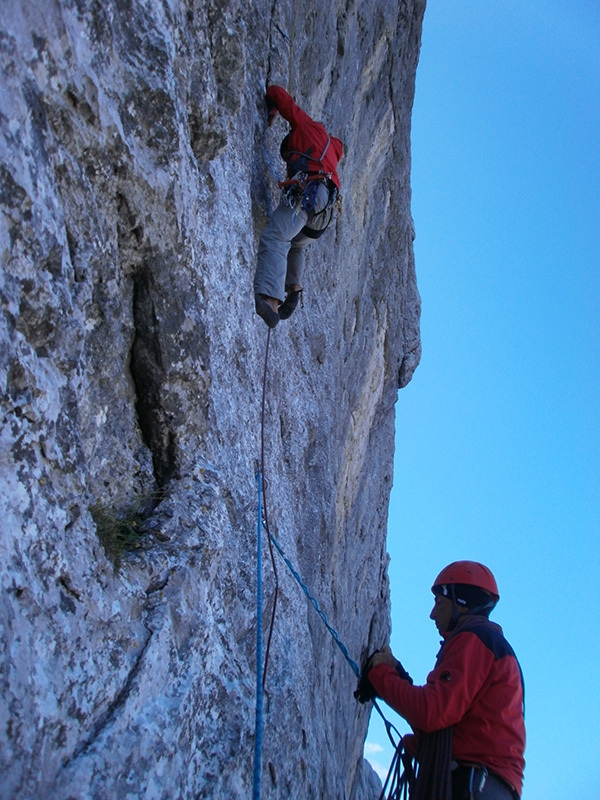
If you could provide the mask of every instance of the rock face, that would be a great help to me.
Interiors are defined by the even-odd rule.
[[[2,258],[0,351],[1,613],[0,797],[8,798],[248,798],[252,787],[255,689],[257,489],[256,465],[261,453],[261,399],[267,328],[253,312],[252,282],[258,238],[274,204],[283,170],[277,147],[288,126],[281,120],[267,130],[264,91],[270,81],[285,86],[305,109],[344,141],[347,153],[340,166],[344,211],[308,255],[303,308],[270,335],[264,422],[264,464],[270,526],[356,661],[389,633],[389,610],[385,535],[394,441],[394,402],[419,361],[419,302],[414,273],[410,203],[410,117],[425,0],[340,2],[237,0],[4,0],[1,21],[0,249]],[[376,798],[376,781],[361,758],[369,711],[353,701],[354,673],[279,556],[279,596],[266,678],[262,790],[268,798]],[[273,572],[264,536],[264,635],[273,605]]]

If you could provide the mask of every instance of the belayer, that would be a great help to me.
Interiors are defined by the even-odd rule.
[[[415,686],[408,674],[387,647],[371,655],[364,665],[355,695],[361,703],[380,697],[409,722],[415,733],[403,737],[404,746],[416,759],[417,769],[410,796],[419,800],[519,800],[523,782],[525,739],[523,678],[515,654],[498,625],[487,618],[499,599],[497,584],[490,570],[479,562],[457,561],[444,568],[431,587],[436,599],[430,615],[443,639],[436,663],[424,686]]]
[[[271,329],[281,320],[289,318],[297,306],[302,288],[305,247],[324,232],[330,222],[337,199],[340,182],[336,169],[343,154],[342,142],[328,133],[322,123],[315,121],[299,107],[284,88],[272,84],[267,90],[268,125],[271,125],[278,112],[289,122],[291,129],[281,143],[280,153],[287,166],[286,180],[279,184],[282,189],[281,199],[260,238],[254,282],[255,304],[256,311]]]

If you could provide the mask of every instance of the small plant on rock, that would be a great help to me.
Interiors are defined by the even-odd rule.
[[[96,525],[97,534],[107,556],[112,562],[116,572],[120,569],[125,554],[139,547],[145,531],[140,507],[135,507],[127,509],[119,509],[114,506],[95,505],[89,509]]]

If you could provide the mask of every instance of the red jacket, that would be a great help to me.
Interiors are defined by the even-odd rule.
[[[270,85],[267,90],[267,96],[270,102],[277,110],[291,125],[291,129],[288,147],[290,151],[294,151],[288,161],[288,171],[290,176],[298,172],[312,173],[319,172],[326,173],[337,187],[340,188],[340,181],[336,171],[337,165],[343,154],[343,143],[335,137],[329,135],[322,123],[316,122],[298,106],[286,90],[276,85]]]
[[[426,686],[414,686],[402,679],[392,667],[381,663],[370,670],[369,679],[380,697],[409,722],[416,731],[430,732],[452,726],[453,732],[452,756],[457,761],[484,765],[508,782],[520,795],[523,781],[525,738],[523,710],[523,686],[520,668],[514,652],[504,637],[500,627],[481,616],[464,616],[453,631],[446,635],[435,668],[428,676]]]

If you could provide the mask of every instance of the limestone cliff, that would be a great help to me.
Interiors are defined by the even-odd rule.
[[[305,109],[344,141],[347,153],[340,166],[344,211],[308,255],[304,306],[271,334],[265,417],[265,462],[271,527],[356,660],[389,630],[385,533],[394,441],[394,402],[419,361],[419,302],[414,272],[410,207],[410,117],[425,0],[337,0],[322,5],[304,0],[3,0],[0,32],[1,378],[0,503],[1,612],[0,797],[6,798],[247,798],[251,794],[255,691],[256,461],[260,454],[261,392],[267,328],[253,312],[252,281],[258,237],[277,198],[283,120],[267,130],[263,91],[270,81],[285,86]],[[369,713],[353,700],[354,675],[292,577],[279,561],[280,592],[266,687],[262,795],[271,798],[370,798],[377,795],[361,754]],[[265,556],[265,615],[272,606],[273,577]],[[134,548],[119,556],[123,536]]]

